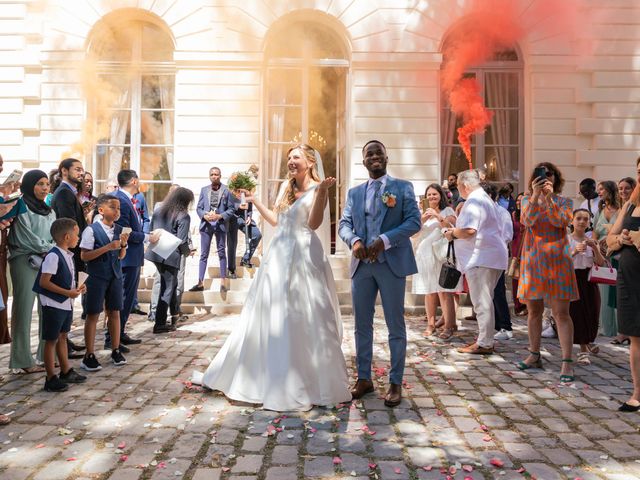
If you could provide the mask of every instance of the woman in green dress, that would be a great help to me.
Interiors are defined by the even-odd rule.
[[[617,184],[612,181],[603,181],[598,184],[598,193],[601,199],[598,212],[595,217],[593,228],[593,238],[603,245],[603,253],[606,253],[606,238],[611,228],[617,219],[621,204]],[[608,301],[610,294],[615,295],[615,286],[601,285],[599,287],[601,299],[600,317],[601,331],[604,336],[612,337],[618,334],[615,307],[610,306]]]
[[[8,237],[10,273],[13,287],[13,299],[11,313],[11,328],[12,340],[9,368],[15,371],[30,373],[44,370],[36,365],[31,352],[30,335],[35,294],[32,290],[38,270],[32,266],[38,257],[43,257],[54,245],[50,232],[51,225],[56,218],[55,213],[44,201],[49,191],[49,181],[46,173],[40,170],[31,170],[24,175],[21,186],[22,197],[27,206],[27,211],[17,216],[13,222]],[[38,349],[38,359],[42,359],[42,340]]]

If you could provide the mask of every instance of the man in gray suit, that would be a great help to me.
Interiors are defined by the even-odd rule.
[[[363,164],[369,173],[369,181],[349,190],[346,204],[340,224],[339,235],[352,251],[351,269],[353,306],[355,318],[355,333],[358,379],[351,392],[353,398],[357,399],[374,390],[371,374],[373,343],[373,319],[377,294],[380,292],[385,319],[389,333],[389,344],[391,356],[390,386],[385,398],[385,406],[392,407],[399,405],[402,397],[401,389],[406,353],[407,338],[404,317],[404,304],[406,276],[418,273],[410,237],[421,229],[421,219],[412,184],[406,181],[389,177],[386,172],[388,159],[385,146],[379,141],[371,140],[363,148]]]
[[[221,170],[217,167],[212,167],[209,172],[211,184],[202,188],[200,194],[197,206],[197,213],[201,220],[199,229],[201,240],[201,253],[199,265],[199,281],[189,291],[204,291],[204,281],[212,240],[215,236],[217,252],[219,260],[221,284],[220,289],[221,293],[226,293],[227,287],[225,282],[227,271],[226,248],[226,224],[233,213],[234,205],[227,186],[221,183]]]

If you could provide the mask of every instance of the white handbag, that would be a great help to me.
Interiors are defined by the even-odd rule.
[[[598,284],[615,285],[617,280],[617,270],[610,265],[606,265],[601,267],[597,265],[593,265],[589,271],[588,280],[590,282]]]

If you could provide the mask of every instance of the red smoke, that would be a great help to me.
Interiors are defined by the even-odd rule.
[[[463,118],[464,125],[457,129],[459,142],[469,163],[470,169],[473,168],[471,160],[471,135],[485,130],[486,126],[489,125],[493,116],[493,112],[487,110],[480,95],[480,87],[475,79],[467,78],[458,82],[450,94],[450,103],[452,111]]]
[[[554,36],[571,33],[576,16],[575,4],[573,0],[540,0],[531,2],[523,11],[516,0],[474,0],[470,4],[461,21],[448,34],[443,54],[445,63],[441,75],[441,83],[443,91],[448,97],[452,112],[463,119],[464,125],[458,129],[458,140],[472,169],[471,152],[471,134],[483,132],[491,122],[492,112],[488,111],[480,94],[480,87],[474,78],[463,78],[464,73],[469,67],[487,62],[497,53],[514,47],[516,43],[535,30],[536,34]]]

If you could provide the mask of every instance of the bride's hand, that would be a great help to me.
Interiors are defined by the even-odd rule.
[[[251,191],[244,189],[238,189],[239,194],[240,193],[244,193],[246,202],[250,202],[253,201],[253,195],[254,195]]]
[[[336,183],[336,179],[333,177],[328,177],[321,181],[318,185],[318,191],[326,191],[330,188]]]

